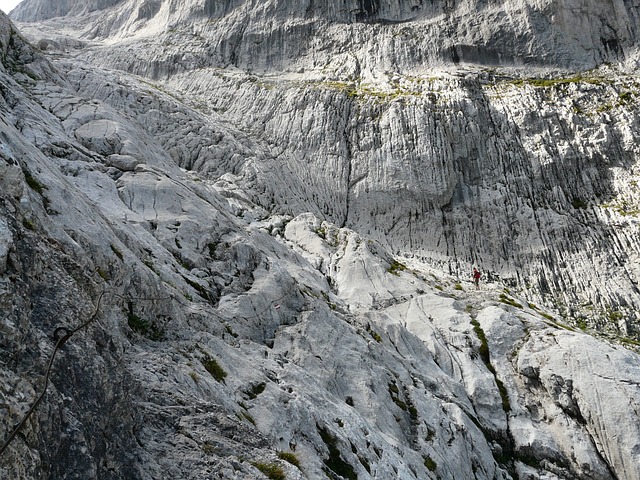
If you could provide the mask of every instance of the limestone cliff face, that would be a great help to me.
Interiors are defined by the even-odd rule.
[[[640,379],[635,310],[638,304],[637,143],[638,79],[632,74],[637,8],[628,3],[581,3],[590,20],[578,28],[568,20],[574,3],[362,2],[345,3],[185,2],[39,3],[28,0],[13,15],[22,21],[50,20],[18,24],[41,49],[30,46],[4,15],[0,17],[0,436],[3,441],[39,395],[53,348],[55,328],[79,329],[56,355],[48,391],[36,412],[0,458],[0,478],[257,479],[261,478],[434,479],[640,478],[640,427],[636,421]],[[623,62],[579,74],[532,79],[540,70],[517,70],[530,57],[547,67],[595,66],[603,60]],[[467,275],[473,263],[484,268],[482,288],[476,292]],[[417,33],[441,31],[456,28],[439,43]],[[493,41],[506,31],[520,33],[512,43]]]
[[[636,54],[638,25],[637,5],[621,0],[596,1],[548,0],[507,1],[465,0],[428,1],[418,0],[390,1],[386,0],[306,1],[272,0],[264,1],[220,0],[106,0],[89,2],[26,0],[12,14],[16,20],[25,22],[40,21],[66,15],[80,26],[82,37],[96,39],[152,35],[160,31],[183,30],[207,38],[207,47],[197,54],[199,61],[215,65],[229,65],[256,71],[292,68],[332,68],[348,66],[368,71],[383,70],[405,70],[445,62],[468,62],[492,65],[533,65],[563,68],[589,68],[604,62],[620,61]],[[165,69],[176,68],[175,59],[156,51],[156,60],[165,63]],[[127,56],[120,54],[120,61],[127,62]]]
[[[635,64],[637,7],[625,2],[369,2],[338,3],[238,2],[126,2],[88,14],[79,12],[38,24],[23,24],[24,29],[55,49],[74,48],[77,60],[142,75],[187,99],[223,131],[232,125],[237,132],[222,136],[190,135],[187,147],[154,120],[143,126],[148,134],[161,136],[180,166],[215,178],[232,172],[254,200],[266,209],[294,215],[308,211],[334,223],[366,234],[398,254],[423,260],[465,278],[474,264],[569,318],[627,335],[634,335],[639,296],[635,185],[638,156],[637,78],[629,73]],[[117,96],[89,71],[80,73],[70,64],[71,78],[79,92],[149,119],[144,103],[130,105],[126,94]],[[27,21],[37,2],[28,0],[13,16]],[[576,75],[566,69],[599,67]],[[556,73],[553,80],[540,80],[552,67]],[[182,131],[198,128],[189,120]],[[245,145],[229,140],[241,136]]]

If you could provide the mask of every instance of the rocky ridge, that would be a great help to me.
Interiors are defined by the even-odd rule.
[[[56,326],[77,327],[97,308],[98,318],[72,337],[56,359],[50,390],[31,422],[0,460],[2,478],[271,478],[280,471],[289,478],[639,478],[640,432],[636,421],[640,379],[638,356],[619,337],[634,334],[636,227],[634,215],[635,78],[612,69],[542,85],[533,81],[500,81],[496,73],[463,68],[428,80],[399,75],[371,86],[362,81],[306,78],[300,73],[261,75],[212,65],[161,81],[88,65],[102,54],[107,67],[119,50],[63,38],[33,37],[51,58],[27,44],[3,15],[1,19],[0,260],[2,323],[0,370],[3,439],[36,397],[51,350]],[[459,274],[479,259],[501,275],[477,292]],[[576,298],[591,299],[602,313],[578,317],[557,307],[577,308]],[[587,321],[617,334],[615,343],[583,333]],[[472,234],[480,229],[482,241],[469,253]],[[545,293],[543,278],[555,288]],[[62,49],[82,47],[71,56]],[[515,275],[526,264],[528,276]]]

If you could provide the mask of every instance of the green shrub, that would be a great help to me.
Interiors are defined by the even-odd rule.
[[[153,341],[159,341],[163,339],[165,334],[164,329],[160,328],[154,323],[140,317],[134,313],[132,303],[129,301],[129,311],[127,315],[127,322],[129,327],[135,332]]]
[[[518,308],[523,308],[523,306],[514,300],[508,297],[504,294],[500,294],[500,301],[505,304]]]
[[[495,369],[490,361],[490,355],[487,338],[478,321],[474,319],[471,322],[477,336],[481,343],[479,350],[479,354],[488,369],[494,376],[497,387],[501,397],[503,410],[506,412],[510,412],[510,402],[506,388],[500,379],[498,379]]]
[[[256,423],[253,417],[246,411],[243,411],[238,414],[238,415],[241,420],[244,418],[245,419],[255,426],[257,424]]]
[[[205,441],[202,445],[201,447],[203,451],[204,452],[209,455],[211,455],[215,453],[215,446],[210,443]]]
[[[640,346],[640,341],[636,339],[628,337],[622,337],[620,340],[623,345]]]
[[[477,336],[481,343],[479,350],[479,353],[481,358],[485,364],[490,364],[490,356],[487,338],[478,321],[474,319],[471,322],[471,323]]]
[[[212,259],[216,259],[216,249],[218,244],[216,243],[208,243],[207,246],[209,255]]]
[[[585,209],[588,207],[588,203],[580,198],[574,197],[571,203],[574,209]]]
[[[185,281],[188,284],[195,290],[196,290],[199,296],[206,300],[210,300],[210,298],[208,290],[203,286],[197,282],[192,280],[191,280],[183,275],[182,277]]]
[[[509,412],[511,408],[508,393],[504,384],[501,380],[496,377],[495,380],[501,397],[503,410],[506,412]]]
[[[372,329],[370,324],[368,324],[367,327],[367,331],[376,342],[380,343],[382,342],[382,338],[379,333],[378,333]]]
[[[47,187],[40,182],[27,170],[23,170],[23,171],[27,185],[33,190],[37,192],[38,194],[42,195],[47,188]]]
[[[121,260],[123,260],[123,255],[121,251],[116,247],[112,244],[111,243],[110,247],[114,254]]]
[[[25,218],[26,219],[23,219],[22,223],[25,228],[32,231],[35,231],[35,227],[34,223],[29,220]]]
[[[619,94],[619,104],[622,105],[626,105],[630,103],[633,99],[634,93],[630,91],[626,91]]]

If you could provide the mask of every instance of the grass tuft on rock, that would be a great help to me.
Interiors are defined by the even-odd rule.
[[[394,259],[387,270],[390,273],[394,275],[399,276],[399,273],[407,269],[406,265]]]
[[[284,471],[278,464],[274,463],[252,462],[250,463],[268,478],[272,480],[286,480],[286,476]]]
[[[300,463],[297,457],[294,453],[281,451],[282,452],[278,452],[278,456],[280,459],[285,461],[293,465],[299,469],[301,468]]]
[[[207,355],[201,359],[201,363],[207,371],[217,382],[224,383],[227,373],[214,358]]]
[[[508,413],[511,408],[508,393],[506,388],[501,380],[497,378],[497,373],[490,360],[490,353],[487,339],[485,333],[478,322],[475,318],[470,321],[481,344],[479,348],[479,352],[480,357],[485,364],[487,368],[494,376],[497,387],[501,397],[503,410]]]

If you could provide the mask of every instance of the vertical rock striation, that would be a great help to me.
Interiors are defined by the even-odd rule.
[[[77,52],[82,61],[142,75],[195,102],[207,120],[188,121],[184,133],[212,121],[233,125],[234,132],[221,137],[208,127],[212,141],[190,134],[188,145],[174,144],[169,151],[180,166],[217,178],[224,173],[241,174],[253,200],[268,209],[295,215],[306,211],[372,236],[397,254],[419,258],[464,277],[474,263],[570,318],[582,318],[598,328],[634,335],[638,297],[635,189],[637,80],[624,69],[635,65],[637,9],[625,2],[395,2],[201,2],[125,2],[87,14],[73,7],[64,19],[51,18],[40,24],[22,23],[25,29],[57,46],[74,45],[69,36],[91,44]],[[141,118],[148,134],[164,136],[167,147],[175,137],[148,114],[144,98],[135,106],[90,79],[90,74],[68,63],[72,81],[83,95],[96,96],[117,109],[125,108]],[[26,23],[37,19],[38,0],[27,0],[12,16]],[[573,74],[569,70],[595,68],[607,62],[619,65]],[[115,125],[108,149],[119,136]],[[555,71],[554,79],[539,78]],[[87,124],[89,132],[100,124]]]

